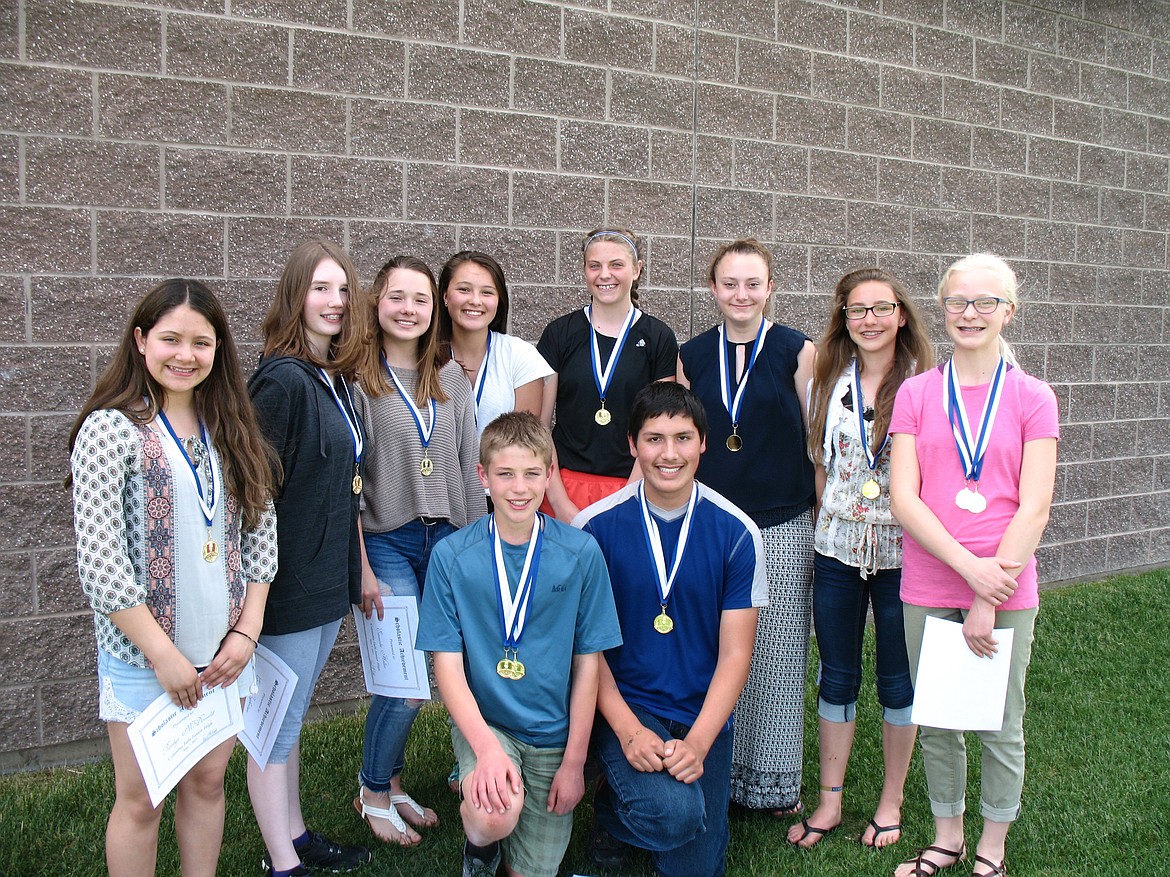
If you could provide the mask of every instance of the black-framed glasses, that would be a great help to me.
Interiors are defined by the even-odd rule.
[[[977,313],[985,315],[993,313],[1001,303],[1008,303],[1007,299],[997,297],[987,296],[974,299],[969,299],[953,296],[943,297],[942,303],[944,308],[948,313],[956,315],[964,313],[968,306],[973,306]]]
[[[882,301],[870,306],[855,305],[843,307],[842,310],[848,320],[855,321],[861,320],[865,318],[868,312],[872,312],[875,317],[887,317],[893,314],[896,310],[898,306],[898,302]]]

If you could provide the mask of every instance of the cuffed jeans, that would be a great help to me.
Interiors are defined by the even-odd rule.
[[[396,529],[385,533],[368,533],[364,535],[367,556],[383,595],[420,597],[432,548],[439,540],[456,530],[446,519],[429,524],[416,519]],[[363,755],[360,782],[372,792],[388,792],[392,778],[401,774],[405,766],[406,741],[422,701],[374,695],[365,723]]]
[[[1013,822],[1018,818],[1025,766],[1023,719],[1025,708],[1025,678],[1030,659],[1037,608],[996,611],[994,627],[1015,629],[1003,723],[1000,731],[977,731],[982,744],[981,789],[981,815],[994,822]],[[951,818],[964,814],[967,777],[965,732],[920,726],[920,738],[932,812],[936,818]],[[916,677],[925,622],[928,616],[963,622],[968,611],[951,608],[922,607],[906,603],[904,610],[907,647],[913,673]]]
[[[868,606],[872,604],[876,645],[876,684],[879,702],[884,706],[885,720],[896,725],[908,725],[913,692],[907,654],[902,602],[900,596],[901,569],[883,569],[863,580],[859,569],[818,553],[814,557],[813,617],[821,665],[818,711],[820,717],[833,722],[853,721],[862,681],[862,651]]]
[[[733,730],[726,730],[716,738],[704,762],[703,776],[689,785],[676,780],[667,772],[638,772],[626,759],[619,741],[605,720],[599,720],[595,727],[597,752],[604,768],[607,782],[599,791],[594,805],[596,817],[602,828],[622,842],[651,851],[658,877],[723,877],[729,837],[728,813],[733,742]],[[632,708],[640,722],[663,740],[684,739],[690,728],[682,723],[660,718],[636,707]]]

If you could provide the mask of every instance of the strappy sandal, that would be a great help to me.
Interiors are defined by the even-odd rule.
[[[991,870],[983,872],[977,872],[973,870],[972,877],[1008,877],[1008,873],[1006,867],[1006,858],[997,865],[990,860],[980,855],[976,854],[974,858],[976,862],[988,866]]]
[[[789,840],[789,843],[802,849],[810,849],[818,844],[831,833],[841,826],[842,822],[827,828],[821,828],[810,825],[807,819],[802,819],[799,824],[803,827],[803,832],[800,837],[795,840]],[[801,843],[811,836],[817,836],[813,843],[805,845]]]
[[[966,847],[965,842],[958,851],[950,850],[936,846],[928,846],[917,851],[916,857],[901,863],[915,866],[909,873],[909,877],[932,877],[942,871],[953,868],[966,859]],[[928,851],[953,858],[952,863],[945,865],[940,865],[929,859],[924,858],[924,854]]]
[[[438,815],[432,813],[432,817],[428,817],[424,808],[408,794],[404,793],[390,795],[390,805],[395,808],[399,805],[404,805],[416,814],[419,821],[410,823],[413,828],[430,828],[439,825]]]
[[[412,847],[422,842],[421,834],[417,840],[412,840],[410,834],[413,829],[407,825],[393,804],[388,808],[379,807],[366,804],[363,797],[364,787],[359,787],[359,795],[353,800],[353,804],[374,835],[380,840],[387,843],[395,843],[404,847]],[[399,838],[385,837],[378,832],[371,819],[377,818],[386,819],[398,834]]]
[[[881,834],[896,831],[900,834],[902,829],[900,823],[887,826],[878,825],[875,820],[871,818],[867,824],[874,829],[874,833],[869,843],[864,841],[863,836],[858,841],[864,846],[871,849],[881,849],[898,842],[901,838],[879,847],[877,843],[877,839]]]

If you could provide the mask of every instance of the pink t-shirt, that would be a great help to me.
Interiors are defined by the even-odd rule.
[[[1060,436],[1056,397],[1048,385],[1016,368],[1010,368],[1005,377],[1000,403],[979,482],[979,491],[987,500],[986,510],[976,515],[955,505],[955,496],[965,485],[964,474],[949,422],[943,406],[944,380],[941,366],[904,381],[897,394],[889,432],[914,435],[921,478],[920,496],[954,538],[977,556],[993,557],[1004,533],[1019,506],[1019,482],[1024,443],[1036,439]],[[907,533],[904,537],[901,597],[905,603],[927,607],[969,608],[974,595],[963,578],[946,564],[932,556]],[[1023,609],[1038,606],[1036,561],[1034,555],[1017,578],[1020,587],[1000,609]],[[971,429],[976,430],[990,384],[960,388]]]

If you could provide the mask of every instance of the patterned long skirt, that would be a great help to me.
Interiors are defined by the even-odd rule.
[[[760,610],[749,678],[736,707],[731,788],[732,801],[752,809],[789,810],[800,804],[803,746],[805,688],[809,651],[814,535],[811,509],[782,524],[761,530],[769,589],[769,606]]]

